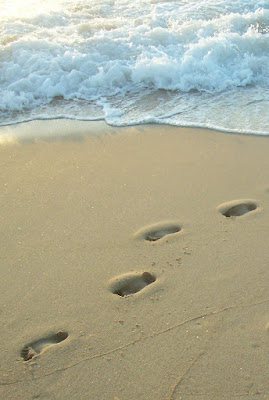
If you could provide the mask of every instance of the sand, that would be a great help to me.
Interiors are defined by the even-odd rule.
[[[1,303],[0,310],[1,342],[0,399],[101,400],[168,400],[269,399],[269,273],[268,250],[269,228],[269,138],[228,134],[207,130],[148,125],[126,128],[113,128],[102,123],[62,121],[34,122],[0,129],[4,139],[0,147],[1,181],[0,206]]]

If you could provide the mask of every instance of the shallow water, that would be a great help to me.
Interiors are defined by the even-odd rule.
[[[188,0],[183,1],[139,0],[131,3],[124,0],[90,0],[78,1],[27,0],[27,6],[18,0],[0,4],[0,124],[4,125],[39,118],[57,118],[62,117],[89,120],[105,119],[107,123],[114,125],[126,125],[153,122],[177,125],[206,127],[244,133],[269,134],[269,1],[232,1]]]

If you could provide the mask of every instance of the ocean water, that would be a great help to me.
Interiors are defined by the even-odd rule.
[[[87,120],[104,120],[109,124],[119,126],[155,122],[175,125],[214,128],[225,131],[269,135],[269,0],[137,0],[132,2],[125,0],[0,0],[0,125],[6,125],[35,119],[64,118]]]

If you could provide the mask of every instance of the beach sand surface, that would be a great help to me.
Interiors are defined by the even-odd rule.
[[[269,232],[269,138],[223,133],[207,130],[154,125],[119,128],[108,126],[102,122],[38,121],[0,129],[4,139],[0,147],[0,255],[1,259],[0,354],[0,399],[97,400],[242,400],[269,399],[269,263],[268,254]]]

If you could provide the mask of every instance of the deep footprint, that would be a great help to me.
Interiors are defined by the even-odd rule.
[[[141,274],[128,274],[117,277],[112,280],[110,285],[110,289],[112,293],[122,297],[124,297],[138,292],[150,284],[156,281],[156,277],[152,274],[148,272],[144,272]]]
[[[60,330],[56,333],[51,335],[32,342],[24,346],[22,350],[21,351],[21,357],[22,357],[24,361],[28,361],[34,358],[41,353],[50,347],[59,343],[66,339],[68,337],[68,333]]]
[[[177,233],[181,231],[182,227],[177,224],[173,223],[166,223],[162,224],[157,224],[150,227],[147,227],[140,230],[136,233],[136,237],[138,237],[148,241],[152,241],[153,242],[163,238],[164,236]]]
[[[220,213],[224,216],[229,218],[230,217],[236,217],[241,216],[257,209],[257,205],[252,201],[246,200],[245,202],[244,200],[240,202],[239,201],[235,201],[222,204],[219,208]]]

